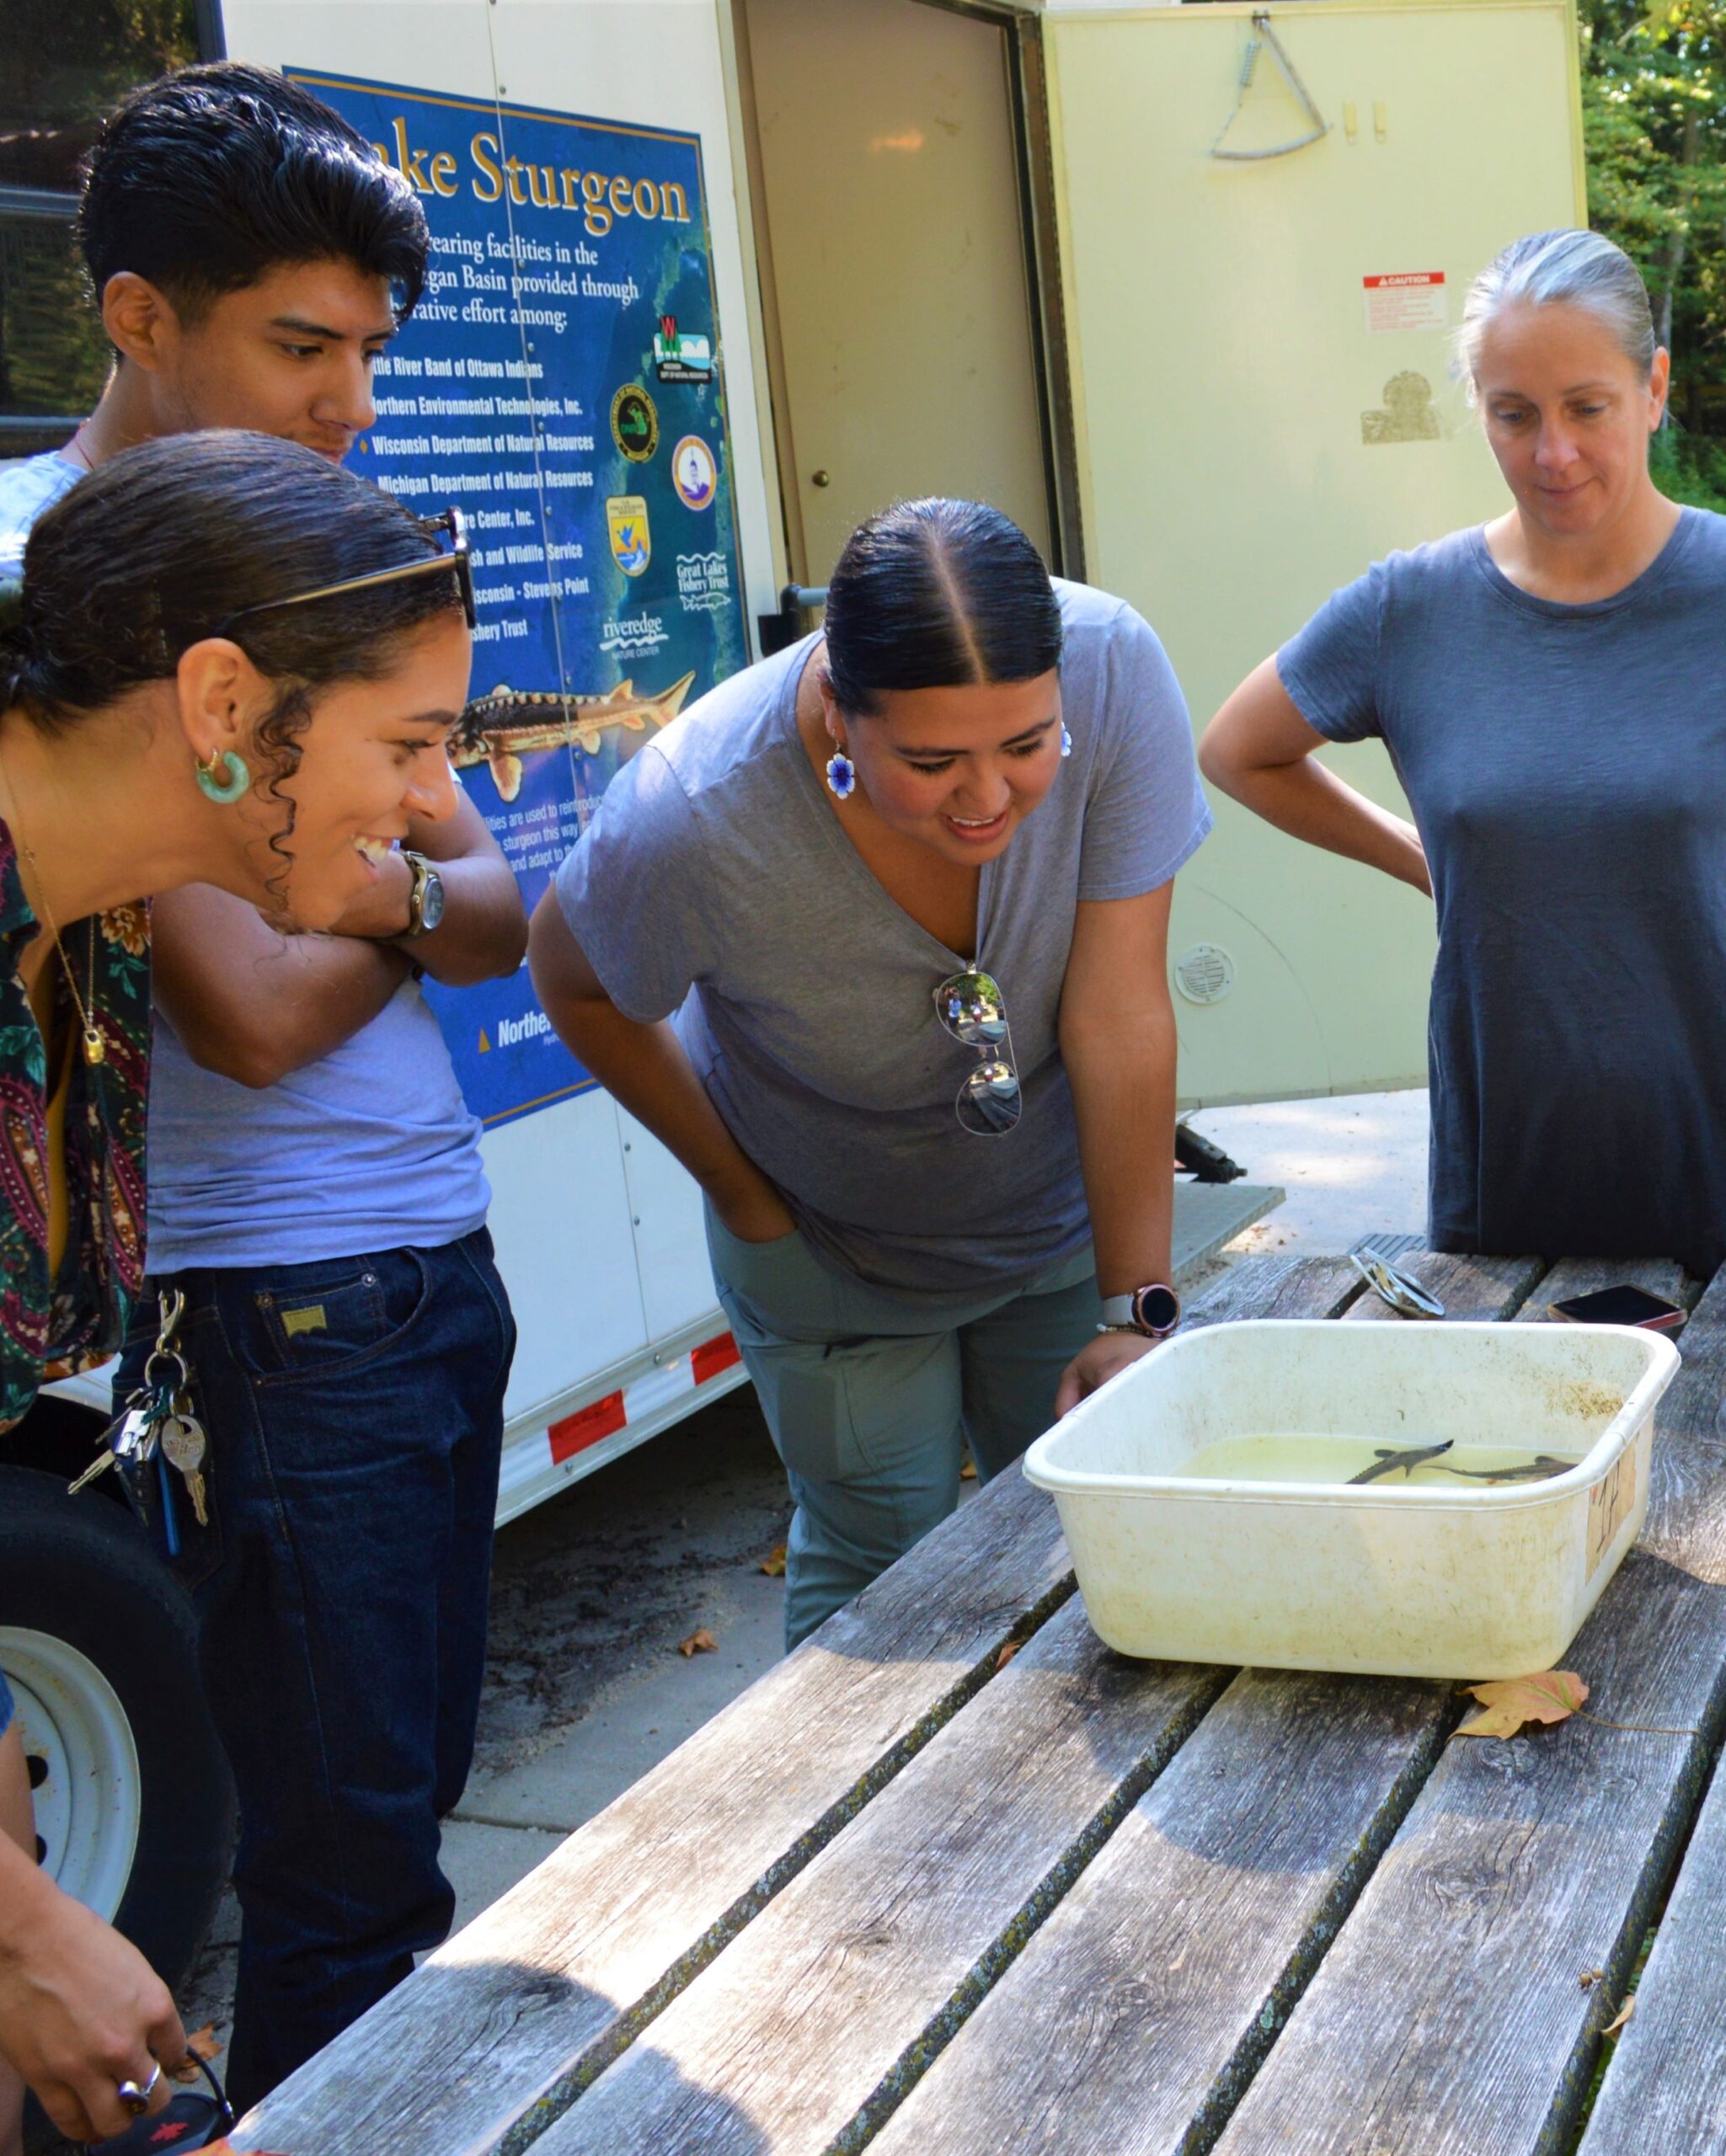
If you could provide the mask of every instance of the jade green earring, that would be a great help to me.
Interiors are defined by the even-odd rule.
[[[211,801],[220,804],[230,804],[238,800],[250,786],[251,776],[248,765],[238,753],[228,750],[221,760],[224,778],[218,780],[216,775],[216,759],[212,756],[209,766],[195,760],[196,781],[200,791]]]

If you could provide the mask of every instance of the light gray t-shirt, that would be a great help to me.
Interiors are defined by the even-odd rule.
[[[1660,556],[1627,589],[1601,601],[1570,606],[1526,594],[1498,569],[1478,528],[1387,560],[1334,596],[1277,655],[1282,684],[1313,728],[1338,742],[1382,736],[1408,797],[1432,872],[1440,939],[1430,1001],[1430,1240],[1435,1248],[1488,1253],[1675,1257],[1704,1278],[1726,1259],[1726,518],[1688,508]]]
[[[1168,882],[1210,830],[1182,694],[1157,638],[1130,606],[1101,592],[1056,580],[1066,635],[1060,681],[1073,749],[1046,798],[981,876],[978,952],[954,953],[919,926],[891,899],[851,844],[807,757],[795,720],[796,691],[815,638],[729,679],[658,735],[620,771],[557,880],[564,915],[613,1002],[639,1023],[679,1013],[680,1036],[718,1111],[744,1150],[783,1193],[807,1238],[829,1263],[883,1287],[939,1296],[1024,1278],[1083,1245],[1089,1233],[1071,1096],[1060,1057],[1056,1021],[1077,902],[1138,896]],[[976,1057],[941,1028],[932,995],[938,983],[975,958],[1001,985],[1023,1089],[1023,1113],[1007,1135],[977,1138],[960,1128],[954,1102]]]

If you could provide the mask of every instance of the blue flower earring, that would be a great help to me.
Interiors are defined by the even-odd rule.
[[[1061,733],[1060,754],[1063,760],[1070,756],[1072,752],[1073,742],[1071,734],[1063,722]]]
[[[831,793],[841,801],[848,798],[854,790],[856,783],[856,767],[841,747],[836,749],[826,765],[826,782]]]

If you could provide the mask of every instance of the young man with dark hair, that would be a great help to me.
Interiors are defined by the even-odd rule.
[[[489,1201],[478,1136],[418,977],[467,983],[512,972],[524,953],[526,925],[515,880],[478,814],[464,798],[450,821],[412,825],[400,850],[378,852],[377,885],[330,936],[285,937],[250,906],[200,886],[156,903],[157,1040],[150,1107],[149,1277],[115,1387],[120,1400],[139,1382],[167,1283],[186,1293],[181,1336],[211,1441],[205,1470],[219,1536],[206,1542],[197,1591],[206,1687],[238,1781],[243,1824],[234,1875],[243,1919],[228,2087],[248,2107],[389,1989],[447,1929],[454,1899],[438,1865],[439,1817],[455,1805],[469,1767],[483,1668],[489,1552],[513,1324],[484,1223]],[[214,426],[242,426],[297,440],[339,462],[371,422],[371,368],[419,293],[429,238],[414,192],[337,115],[276,74],[226,63],[181,71],[129,97],[104,128],[90,158],[79,229],[116,364],[98,408],[62,451],[0,469],[0,575],[45,504],[131,442]]]

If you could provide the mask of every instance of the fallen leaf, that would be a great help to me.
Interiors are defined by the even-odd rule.
[[[1466,1688],[1485,1710],[1461,1725],[1455,1734],[1470,1737],[1510,1738],[1527,1723],[1558,1724],[1581,1709],[1590,1694],[1589,1685],[1577,1675],[1568,1671],[1549,1671],[1516,1679],[1489,1682]]]
[[[1604,1980],[1605,1970],[1597,1968],[1582,1972],[1579,1979],[1579,1988],[1584,1992],[1590,1990],[1595,1983]]]
[[[760,1562],[758,1568],[762,1574],[771,1577],[783,1577],[786,1572],[787,1545],[783,1543],[773,1547]]]
[[[215,2034],[213,2024],[207,2024],[186,2039],[188,2056],[178,2067],[167,2069],[170,2079],[181,2084],[200,2081],[202,2078],[195,2060],[211,2061],[219,2055],[222,2047]]]
[[[1602,2031],[1602,2036],[1613,2036],[1621,2031],[1632,2019],[1636,2008],[1636,1997],[1633,1993],[1625,2000],[1616,2016]]]
[[[1009,1641],[1002,1647],[997,1656],[997,1673],[1005,1668],[1018,1652],[1021,1642]]]
[[[698,1628],[689,1636],[678,1642],[678,1651],[686,1658],[690,1658],[698,1652],[716,1652],[719,1644],[715,1636],[706,1628]]]
[[[968,1458],[963,1462],[959,1472],[961,1480],[977,1480],[977,1468],[974,1460]]]

